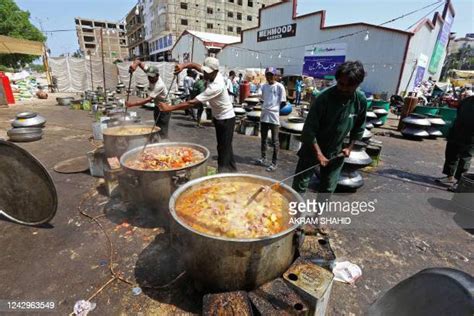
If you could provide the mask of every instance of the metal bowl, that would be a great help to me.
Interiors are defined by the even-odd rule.
[[[25,127],[26,128],[13,128],[7,131],[7,135],[8,135],[10,141],[17,142],[29,142],[38,140],[42,138],[43,134],[42,128],[34,127],[29,128]]]

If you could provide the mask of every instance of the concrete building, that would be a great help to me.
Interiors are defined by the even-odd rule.
[[[103,44],[104,61],[112,62],[118,59],[123,60],[128,58],[127,39],[125,29],[125,25],[120,23],[101,20],[101,21],[77,17],[75,20],[77,37],[80,49],[85,56],[89,55],[94,59],[101,59],[102,48],[101,43]]]
[[[465,37],[457,38],[449,42],[449,54],[453,54],[457,53],[460,49],[470,47],[473,51],[474,49],[474,33],[467,33]]]
[[[263,68],[273,66],[281,69],[284,74],[303,74],[318,78],[333,76],[338,65],[347,60],[360,60],[364,65],[367,72],[366,78],[361,88],[369,92],[390,94],[405,91],[410,91],[424,79],[431,77],[435,79],[439,78],[444,59],[451,26],[455,14],[452,4],[447,0],[442,13],[436,12],[433,18],[420,21],[412,31],[407,31],[364,23],[355,23],[340,25],[327,26],[325,22],[326,13],[324,10],[296,16],[297,0],[286,0],[280,3],[268,6],[260,10],[259,23],[256,27],[242,31],[240,43],[226,45],[218,55],[222,66],[229,68]],[[350,6],[346,8],[350,13]]]
[[[140,0],[138,5],[143,6],[145,23],[145,39],[149,44],[151,59],[155,61],[167,60],[171,60],[171,49],[179,36],[186,30],[191,30],[202,32],[215,33],[236,36],[241,33],[244,29],[253,27],[258,24],[258,11],[260,8],[280,1],[281,0],[145,0]]]
[[[214,56],[219,53],[224,46],[229,44],[238,42],[241,37],[226,35],[186,30],[181,35],[176,42],[171,51],[173,60],[181,62],[193,62],[202,63],[207,56]]]
[[[149,52],[148,43],[145,39],[145,32],[143,10],[143,6],[136,5],[132,8],[126,17],[126,32],[128,44],[128,50],[129,58],[132,59],[139,57],[143,60],[149,60]]]

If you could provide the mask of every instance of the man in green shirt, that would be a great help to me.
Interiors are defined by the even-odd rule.
[[[443,173],[447,176],[436,180],[438,182],[450,186],[449,190],[455,190],[457,186],[456,184],[460,179],[462,174],[470,170],[470,164],[474,150],[474,96],[471,96],[464,99],[460,102],[456,118],[447,138],[447,141],[445,153],[445,163],[443,169]]]
[[[362,63],[358,61],[349,61],[342,64],[336,72],[337,85],[329,88],[320,93],[312,103],[302,133],[302,146],[298,153],[299,159],[295,173],[298,173],[320,162],[320,183],[318,193],[331,193],[335,191],[344,162],[344,158],[349,156],[356,140],[361,140],[365,127],[367,101],[363,93],[356,90],[363,81],[365,73]],[[293,189],[300,193],[305,193],[314,170],[314,168],[294,178]],[[351,143],[343,149],[343,140],[349,134]],[[337,155],[342,153],[343,157]]]

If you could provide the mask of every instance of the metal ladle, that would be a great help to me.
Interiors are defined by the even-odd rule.
[[[320,161],[314,165],[308,168],[290,176],[281,180],[280,181],[275,183],[270,186],[261,186],[248,200],[245,206],[246,207],[252,203],[262,192],[268,192],[273,189],[277,188],[286,181],[297,176],[315,168],[320,165]],[[329,158],[329,163],[334,160],[338,158],[344,157],[344,154],[340,153],[334,157],[330,159]]]

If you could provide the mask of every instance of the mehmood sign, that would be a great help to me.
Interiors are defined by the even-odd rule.
[[[275,27],[259,31],[258,34],[257,38],[257,42],[259,42],[278,39],[295,36],[296,34],[296,23],[292,23],[294,24],[289,24]]]

